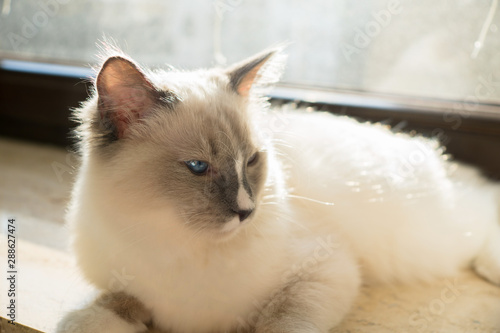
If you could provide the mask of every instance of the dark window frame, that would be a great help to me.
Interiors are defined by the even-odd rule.
[[[364,92],[321,89],[281,84],[270,95],[272,104],[295,103],[299,106],[354,117],[361,121],[382,122],[390,126],[396,131],[415,133],[437,137],[447,147],[446,151],[456,159],[478,166],[488,176],[495,179],[500,179],[500,105],[479,103],[474,105],[467,101],[457,101],[379,94]],[[68,147],[74,143],[70,135],[71,130],[76,124],[70,120],[70,110],[86,99],[91,86],[89,78],[92,74],[91,70],[83,67],[58,64],[39,63],[12,59],[0,59],[0,136],[10,137]],[[467,112],[467,108],[474,107],[474,111]]]

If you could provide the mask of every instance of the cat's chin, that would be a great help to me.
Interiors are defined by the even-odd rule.
[[[226,241],[232,238],[239,233],[244,226],[248,223],[250,219],[244,220],[246,221],[240,222],[239,216],[235,216],[224,224],[219,230],[218,234],[219,238],[219,240],[224,241]]]
[[[239,219],[237,215],[230,220],[224,224],[224,225],[221,229],[221,233],[225,234],[227,233],[231,233],[239,229],[240,225],[242,224]]]

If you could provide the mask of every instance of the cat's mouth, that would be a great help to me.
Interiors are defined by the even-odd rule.
[[[229,234],[234,232],[238,230],[244,225],[248,224],[250,221],[253,215],[253,210],[249,210],[247,211],[243,211],[235,212],[236,214],[226,222],[224,224],[220,230],[222,234]]]

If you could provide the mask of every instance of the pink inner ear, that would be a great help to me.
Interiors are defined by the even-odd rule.
[[[121,57],[114,57],[108,59],[104,64],[98,76],[96,84],[100,100],[102,104],[101,115],[102,119],[108,118],[114,125],[117,130],[119,138],[125,136],[130,124],[145,116],[157,100],[154,93],[154,87],[136,65],[129,60]]]
[[[150,92],[143,87],[136,87],[116,86],[112,88],[112,92],[108,94],[107,98],[114,110],[112,118],[118,131],[119,138],[125,137],[126,131],[130,124],[143,117],[146,116],[146,112],[151,108],[153,103],[151,99]]]
[[[260,64],[259,66],[255,67],[244,76],[238,85],[237,90],[238,94],[245,97],[249,96],[249,93],[252,86],[256,79],[259,70],[261,66]]]

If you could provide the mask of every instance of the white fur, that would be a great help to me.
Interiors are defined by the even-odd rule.
[[[286,129],[274,133],[280,142],[287,143],[278,146],[281,154],[285,156],[291,174],[289,179],[293,194],[325,202],[332,202],[332,206],[296,199],[309,213],[314,223],[308,224],[309,228],[334,229],[341,233],[349,242],[354,252],[362,264],[367,281],[408,281],[454,274],[461,268],[468,267],[493,230],[498,230],[498,187],[487,183],[475,172],[463,165],[447,162],[433,141],[401,135],[396,135],[379,125],[361,124],[346,117],[335,117],[328,114],[291,112],[285,115]],[[500,260],[497,256],[496,264],[490,263],[495,275],[500,278]],[[500,240],[495,234],[496,243]]]

